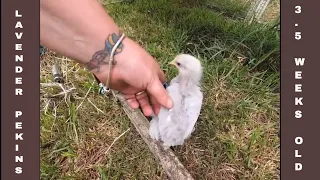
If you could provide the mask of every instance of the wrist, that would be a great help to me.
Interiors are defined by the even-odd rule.
[[[130,50],[132,47],[132,42],[129,38],[125,37],[121,40],[120,37],[123,35],[120,33],[117,35],[112,33],[113,39],[110,35],[105,42],[105,46],[104,50],[97,51],[92,58],[88,63],[84,64],[89,71],[93,73],[100,82],[101,83],[109,88],[113,89],[118,90],[122,83],[121,72],[123,71],[124,65],[125,60],[128,60],[130,56]],[[110,69],[110,63],[111,65],[110,59],[112,55],[112,50],[116,47],[117,42],[121,43],[117,47],[115,52],[113,55],[112,67]]]

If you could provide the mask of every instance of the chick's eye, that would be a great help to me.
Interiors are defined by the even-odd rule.
[[[179,67],[181,65],[178,61],[177,64]]]

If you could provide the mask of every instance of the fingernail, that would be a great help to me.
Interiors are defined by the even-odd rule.
[[[168,104],[167,104],[170,109],[173,107],[173,102],[171,98],[169,98]]]

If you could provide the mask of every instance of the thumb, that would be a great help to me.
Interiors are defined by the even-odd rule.
[[[158,77],[161,82],[162,83],[168,82],[167,81],[167,80],[163,71],[161,69],[158,73]]]
[[[147,89],[148,93],[152,96],[157,100],[159,104],[169,109],[171,109],[173,106],[173,102],[172,100],[165,89],[162,84],[158,78],[157,78],[152,81],[152,82],[148,84]]]

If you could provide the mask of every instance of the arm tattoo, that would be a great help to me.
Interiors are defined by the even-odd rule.
[[[100,68],[102,65],[106,65],[109,64],[109,57],[114,46],[120,38],[122,34],[120,32],[118,36],[114,33],[108,36],[105,42],[105,48],[106,49],[97,51],[92,57],[92,58],[89,62],[85,64],[85,67],[90,71],[96,70],[96,72],[100,72]],[[116,50],[114,55],[116,55],[122,52],[124,46],[121,42],[120,44]],[[114,65],[118,64],[117,63],[114,59],[113,64]]]
[[[96,69],[98,73],[100,71],[100,67],[101,65],[105,65],[108,64],[108,60],[106,61],[104,61],[108,55],[108,52],[104,50],[99,50],[101,51],[97,51],[93,56],[91,60],[87,63],[85,65],[88,70],[91,71]]]

